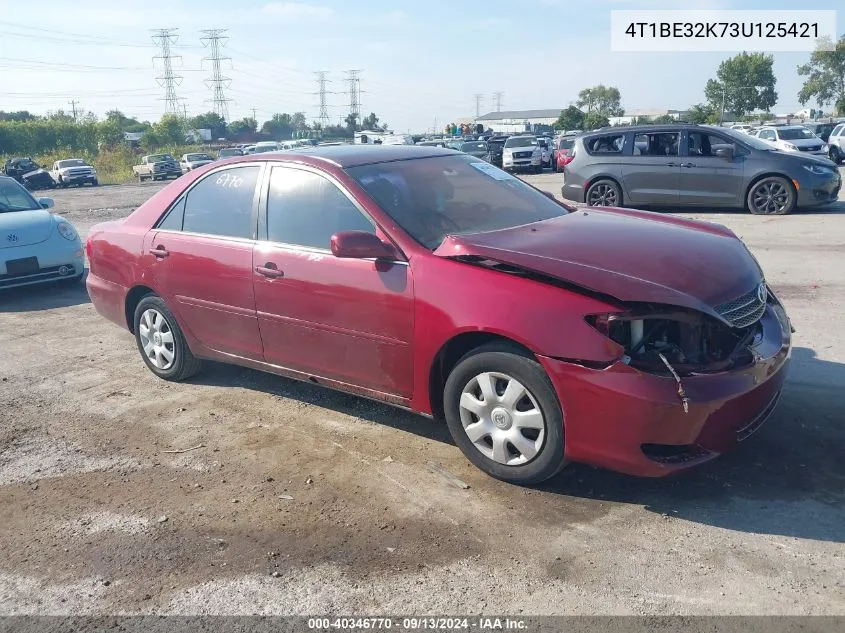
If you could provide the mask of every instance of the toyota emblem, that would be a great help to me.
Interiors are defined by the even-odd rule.
[[[15,234],[8,234],[5,239],[9,242],[14,243],[18,241],[18,236]]]
[[[758,288],[758,298],[761,303],[766,303],[767,299],[767,290],[765,282],[761,282]]]

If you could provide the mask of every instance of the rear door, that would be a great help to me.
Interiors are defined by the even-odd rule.
[[[744,169],[747,152],[727,137],[704,130],[686,130],[683,134],[683,151],[680,179],[680,202],[685,205],[742,206],[744,195]],[[718,148],[733,148],[733,158],[729,160],[715,155]]]
[[[257,185],[263,171],[263,164],[241,164],[216,170],[202,177],[175,202],[159,224],[146,245],[153,260],[150,271],[154,278],[152,284],[175,313],[181,325],[205,347],[218,352],[258,360],[263,356],[257,320],[252,280],[252,256],[255,240],[257,209]]]
[[[633,134],[633,146],[630,152],[626,149],[622,171],[623,182],[626,193],[626,200],[634,204],[661,205],[674,205],[679,203],[681,170],[679,153],[680,131],[662,131],[660,132],[639,132]]]
[[[342,185],[316,169],[302,167],[272,166],[259,224],[259,241],[254,254],[254,280],[258,318],[266,361],[291,369],[406,399],[410,397],[413,382],[411,346],[414,322],[413,284],[410,268],[405,260],[394,262],[335,258],[330,249],[330,236],[339,231],[359,230],[377,233],[378,229]]]

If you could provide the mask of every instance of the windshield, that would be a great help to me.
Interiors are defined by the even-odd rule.
[[[223,149],[219,151],[218,155],[221,157],[238,156],[242,155],[242,150],[235,148],[230,149]]]
[[[347,171],[396,222],[413,238],[431,250],[436,249],[448,234],[466,234],[504,229],[566,215],[568,210],[515,177],[479,159],[464,155],[454,155],[387,162],[348,168]]]
[[[191,154],[187,154],[186,158],[188,162],[192,162],[206,160],[212,160],[211,157],[206,154],[198,153]]]
[[[778,134],[780,139],[785,140],[791,140],[812,139],[816,138],[813,133],[805,128],[801,127],[802,128],[788,128],[779,130]]]
[[[175,160],[168,154],[163,154],[159,155],[154,155],[148,156],[147,161],[149,163],[161,162],[166,161],[170,161]]]
[[[69,159],[67,160],[58,161],[57,166],[60,170],[61,169],[72,167],[81,167],[88,166],[84,160],[78,159]]]
[[[41,209],[36,201],[25,188],[12,179],[8,178],[0,178],[0,213]]]
[[[466,152],[487,152],[487,146],[486,142],[470,142],[462,144],[461,151]]]
[[[279,147],[275,145],[264,145],[256,146],[253,153],[262,153],[278,151]]]
[[[505,143],[504,147],[508,148],[515,147],[520,147],[537,146],[538,144],[536,137],[524,136],[522,137],[510,137]]]
[[[559,149],[571,149],[574,145],[574,139],[565,139],[559,141]]]
[[[740,143],[741,144],[755,149],[767,151],[773,151],[774,147],[770,144],[754,136],[751,136],[738,131],[716,126],[709,126],[717,129],[721,133]]]

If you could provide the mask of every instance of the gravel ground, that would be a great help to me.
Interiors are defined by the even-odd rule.
[[[845,429],[845,338],[839,328],[845,302],[845,201],[823,212],[760,219],[740,212],[683,214],[729,225],[746,241],[784,301],[797,328],[791,376],[778,409],[761,431],[737,450],[690,474],[667,480],[642,480],[575,465],[542,487],[528,490],[492,480],[471,466],[450,441],[445,425],[368,401],[244,369],[215,364],[186,384],[165,383],[145,369],[129,334],[97,317],[83,289],[53,287],[0,294],[0,614],[313,614],[317,613],[704,614],[845,614]],[[124,216],[160,187],[159,183],[54,191],[57,207],[85,233],[95,222]],[[559,175],[526,176],[541,188],[559,192]],[[460,489],[440,469],[468,483]]]

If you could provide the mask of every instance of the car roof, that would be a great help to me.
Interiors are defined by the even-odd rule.
[[[304,157],[313,157],[326,160],[344,168],[387,162],[442,156],[451,156],[457,153],[453,150],[439,147],[410,145],[362,145],[319,146],[278,154],[286,160],[293,160]]]

